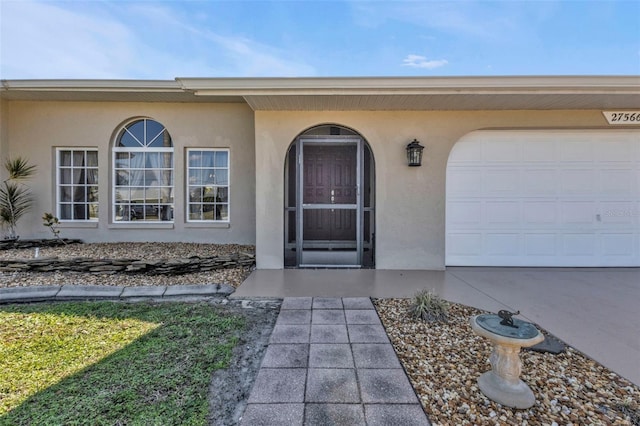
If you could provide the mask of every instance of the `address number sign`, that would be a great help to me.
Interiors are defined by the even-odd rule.
[[[610,125],[634,125],[632,124],[640,125],[640,111],[603,111],[603,114],[607,120]]]

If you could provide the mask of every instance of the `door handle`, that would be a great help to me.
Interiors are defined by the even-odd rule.
[[[331,204],[335,204],[335,191],[333,188],[331,191]]]

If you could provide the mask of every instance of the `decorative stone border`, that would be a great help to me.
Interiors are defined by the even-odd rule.
[[[62,259],[55,257],[12,260],[0,260],[0,272],[78,272],[98,274],[113,274],[117,273],[130,274],[165,275],[178,275],[190,273],[203,272],[240,267],[252,267],[255,263],[255,256],[247,253],[240,253],[227,256],[201,257],[153,260],[127,259],[104,259],[84,258]]]
[[[79,239],[68,239],[64,238],[62,239],[48,239],[26,240],[0,240],[0,250],[21,249],[33,248],[42,247],[55,247],[62,246],[70,244],[81,244],[84,242]]]
[[[203,284],[198,285],[152,286],[131,287],[113,286],[77,285],[20,287],[0,288],[0,304],[46,301],[101,300],[117,300],[134,301],[143,299],[160,300],[182,300],[192,298],[227,297],[236,290],[228,284]]]

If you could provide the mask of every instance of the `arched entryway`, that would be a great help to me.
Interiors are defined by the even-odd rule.
[[[355,131],[342,126],[326,124],[314,127],[300,134],[292,143],[287,154],[285,169],[285,267],[364,267],[373,268],[375,259],[374,194],[375,177],[373,156],[365,139]]]

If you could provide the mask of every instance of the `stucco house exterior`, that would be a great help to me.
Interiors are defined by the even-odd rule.
[[[330,78],[178,78],[172,81],[48,80],[7,80],[0,89],[0,158],[23,156],[38,168],[30,184],[35,200],[33,210],[19,222],[21,238],[42,238],[50,235],[40,219],[45,211],[60,217],[62,235],[91,242],[156,241],[256,244],[257,268],[314,267],[374,267],[380,269],[443,269],[447,266],[640,266],[640,76],[562,77]],[[424,147],[421,166],[408,167],[406,146],[415,139]]]

